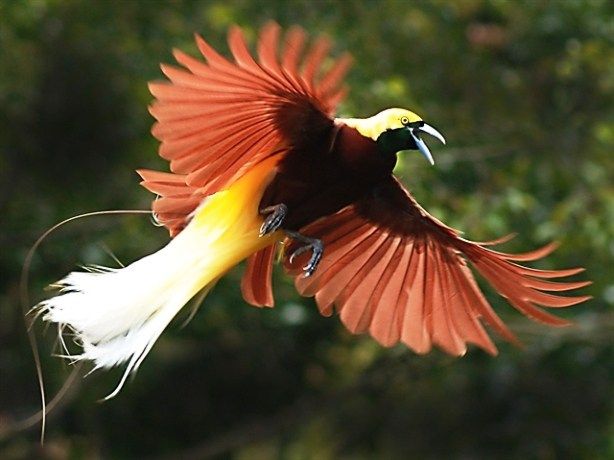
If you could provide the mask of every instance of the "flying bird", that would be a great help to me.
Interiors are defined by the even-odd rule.
[[[277,252],[301,296],[314,297],[320,312],[328,317],[335,311],[351,333],[368,333],[385,347],[401,342],[418,353],[427,353],[434,345],[452,355],[462,356],[471,343],[496,356],[497,350],[485,329],[485,323],[510,342],[518,340],[496,314],[476,282],[471,266],[517,310],[534,320],[557,327],[568,323],[542,309],[564,307],[584,302],[589,296],[561,296],[555,293],[580,288],[591,282],[557,282],[551,280],[576,274],[584,269],[538,270],[520,264],[541,259],[555,249],[554,243],[524,254],[509,254],[491,248],[504,239],[482,243],[470,241],[426,212],[392,174],[399,152],[417,150],[433,165],[433,157],[424,140],[426,134],[445,143],[443,136],[414,112],[394,107],[367,118],[335,118],[335,110],[347,92],[343,79],[352,61],[348,54],[332,61],[328,56],[330,42],[320,37],[309,45],[306,33],[299,27],[290,28],[284,36],[278,24],[268,22],[260,32],[255,57],[249,50],[241,29],[232,26],[227,37],[232,59],[224,58],[197,34],[196,43],[204,61],[177,50],[173,52],[179,66],[161,65],[168,80],[148,85],[155,99],[149,109],[156,121],[151,132],[160,142],[159,155],[170,162],[170,172],[139,170],[143,186],[157,195],[151,206],[156,220],[167,228],[172,239],[160,250],[120,269],[95,267],[83,272],[73,272],[57,283],[60,293],[38,305],[44,319],[72,332],[82,350],[71,359],[91,361],[95,369],[127,364],[116,394],[129,373],[137,369],[167,325],[192,298],[205,295],[228,270],[247,258],[241,289],[245,302],[258,307],[274,307],[271,273]]]

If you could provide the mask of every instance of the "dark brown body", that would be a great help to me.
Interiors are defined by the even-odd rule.
[[[297,230],[321,217],[331,214],[358,200],[391,174],[396,162],[396,155],[392,153],[381,153],[375,141],[363,136],[356,130],[340,122],[330,127],[327,137],[331,140],[326,143],[319,142],[311,148],[287,156],[278,164],[278,173],[265,192],[260,204],[260,208],[283,203],[288,207],[288,213],[284,221],[283,228],[290,230]],[[323,150],[322,144],[329,146]]]

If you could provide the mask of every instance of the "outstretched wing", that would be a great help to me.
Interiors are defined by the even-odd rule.
[[[255,164],[273,155],[328,147],[334,128],[333,111],[346,92],[341,83],[350,63],[350,55],[345,55],[331,64],[326,72],[322,72],[330,45],[326,38],[317,39],[303,57],[307,37],[303,30],[295,27],[289,30],[285,37],[283,49],[279,54],[280,26],[269,22],[261,31],[257,47],[257,60],[250,54],[241,30],[237,27],[230,28],[228,42],[234,61],[225,59],[200,37],[196,35],[196,43],[206,62],[195,59],[175,49],[174,55],[182,68],[162,64],[162,70],[170,81],[150,84],[150,89],[156,100],[149,109],[157,121],[152,128],[153,135],[161,141],[159,154],[170,162],[171,173],[140,170],[144,186],[160,196],[152,205],[157,218],[174,236],[184,227],[190,214],[204,197],[227,187]]]
[[[565,291],[586,286],[591,282],[553,282],[546,279],[568,276],[581,272],[581,268],[562,270],[536,270],[516,263],[540,259],[556,248],[553,244],[526,254],[508,254],[488,249],[489,243],[476,243],[461,238],[457,232],[428,214],[395,179],[391,179],[360,201],[301,229],[301,233],[323,240],[325,254],[314,274],[309,279],[302,276],[303,256],[292,263],[285,259],[286,270],[296,276],[295,283],[300,295],[314,296],[322,315],[331,315],[335,306],[344,325],[353,333],[369,332],[381,345],[390,346],[400,341],[419,353],[426,353],[435,345],[453,355],[464,355],[467,343],[472,343],[494,355],[498,352],[481,323],[486,323],[509,341],[517,340],[494,311],[480,290],[468,265],[468,261],[516,309],[533,319],[554,326],[566,325],[565,321],[546,312],[540,307],[565,307],[585,301],[589,296],[565,297],[543,291]],[[290,243],[289,254],[294,243]]]

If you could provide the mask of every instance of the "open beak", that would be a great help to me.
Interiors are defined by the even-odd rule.
[[[432,155],[426,144],[424,142],[420,137],[420,131],[424,132],[438,139],[445,145],[446,141],[442,134],[437,131],[436,129],[425,123],[421,126],[410,129],[410,132],[414,141],[420,152],[424,155],[431,165],[434,165],[434,160]]]

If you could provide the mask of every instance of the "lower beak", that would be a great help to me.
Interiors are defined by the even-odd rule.
[[[431,165],[434,165],[434,160],[432,155],[426,144],[424,142],[420,137],[420,131],[424,132],[438,139],[445,145],[446,141],[442,134],[440,133],[434,128],[427,124],[423,124],[423,125],[417,128],[412,128],[410,131],[411,135],[417,146],[419,151],[424,155]]]

